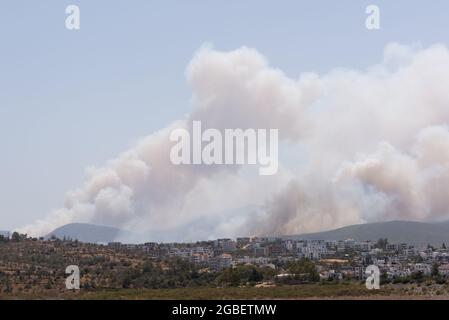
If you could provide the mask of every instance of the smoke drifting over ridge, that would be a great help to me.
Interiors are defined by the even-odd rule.
[[[426,49],[416,49],[391,43],[386,47],[383,61],[365,71],[335,69],[324,75],[305,73],[292,80],[279,70],[271,67],[263,56],[255,50],[244,47],[230,52],[221,52],[208,48],[199,49],[187,69],[187,79],[192,91],[192,111],[190,115],[143,139],[134,147],[100,168],[88,169],[85,185],[67,193],[64,207],[53,212],[44,219],[20,230],[31,234],[42,235],[61,225],[72,222],[87,222],[110,225],[148,233],[155,240],[174,240],[163,238],[176,235],[176,240],[255,234],[288,234],[316,231],[355,223],[398,219],[429,220],[449,218],[449,108],[449,50],[440,44]],[[193,120],[200,120],[205,128],[278,128],[282,145],[280,150],[281,160],[279,172],[274,176],[256,176],[247,167],[225,166],[173,166],[169,158],[171,144],[169,137],[171,130],[180,127],[189,129]]]

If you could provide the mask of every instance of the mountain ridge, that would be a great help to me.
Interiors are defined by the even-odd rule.
[[[387,238],[390,243],[405,243],[415,245],[440,245],[443,243],[449,243],[449,221],[434,223],[413,221],[393,220],[395,221],[380,222],[352,225],[330,230],[319,232],[284,236],[282,238],[304,240],[338,240],[353,239],[358,241],[377,240],[380,238]]]
[[[387,238],[390,243],[405,243],[413,245],[423,246],[428,244],[439,246],[443,243],[449,244],[449,221],[435,223],[431,222],[421,222],[415,221],[393,220],[395,221],[380,222],[350,225],[335,229],[318,232],[293,235],[285,235],[280,238],[298,240],[338,240],[353,239],[357,241],[376,241],[380,238]],[[67,238],[76,239],[83,242],[96,243],[105,243],[127,239],[133,243],[132,239],[142,239],[132,232],[113,227],[84,223],[72,223],[59,227],[44,237],[48,240],[53,235],[59,238]]]
[[[130,237],[133,233],[118,228],[107,226],[85,223],[70,223],[57,228],[48,234],[43,238],[49,239],[53,236],[60,238],[69,238],[74,240],[78,240],[82,242],[95,243],[106,243],[115,241],[118,237]]]

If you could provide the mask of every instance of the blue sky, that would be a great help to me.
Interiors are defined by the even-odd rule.
[[[190,92],[185,80],[185,69],[195,52],[205,43],[212,43],[218,50],[230,50],[245,46],[253,47],[266,56],[272,65],[281,69],[291,77],[297,77],[303,71],[325,72],[335,67],[365,68],[381,60],[384,46],[392,41],[408,44],[420,43],[424,47],[437,42],[449,44],[448,1],[423,1],[242,1],[117,1],[5,0],[0,3],[0,195],[0,229],[10,229],[29,223],[63,204],[65,192],[82,184],[86,167],[101,164],[124,150],[137,139],[165,126],[189,112]],[[74,3],[81,8],[81,31],[68,31],[65,27],[65,7]],[[381,11],[381,31],[368,31],[365,27],[365,9],[368,4],[377,4]]]

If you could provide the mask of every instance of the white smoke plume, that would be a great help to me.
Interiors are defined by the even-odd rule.
[[[143,139],[134,147],[100,168],[89,169],[85,184],[78,189],[67,193],[64,207],[53,212],[44,219],[20,230],[39,235],[46,234],[56,227],[72,222],[88,222],[115,226],[145,232],[153,240],[187,240],[225,236],[256,234],[289,234],[315,231],[361,222],[400,219],[431,220],[449,218],[449,89],[449,51],[443,44],[421,49],[392,44],[386,47],[383,61],[365,71],[335,69],[326,74],[304,73],[296,79],[289,78],[281,71],[270,66],[265,58],[255,50],[244,47],[230,52],[221,52],[205,47],[197,52],[187,69],[187,79],[192,91],[192,111],[189,116]],[[201,120],[205,128],[277,128],[281,139],[281,166],[277,175],[260,177],[251,172],[251,168],[230,166],[175,166],[171,164],[169,135],[172,129],[182,127],[189,129],[193,120]]]

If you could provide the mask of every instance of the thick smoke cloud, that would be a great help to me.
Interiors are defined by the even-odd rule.
[[[281,192],[268,201],[268,206],[254,230],[258,233],[270,233],[274,231],[279,234],[305,232],[334,228],[348,224],[399,219],[420,220],[439,220],[449,218],[448,189],[449,185],[447,156],[449,145],[447,125],[449,120],[449,92],[444,88],[449,78],[449,52],[444,46],[434,46],[425,50],[415,50],[395,44],[386,47],[384,61],[365,72],[350,70],[335,70],[319,78],[326,91],[309,110],[314,110],[307,114],[312,132],[301,143],[307,154],[307,164],[298,169],[297,177]]]
[[[393,44],[386,47],[383,61],[365,71],[335,69],[324,75],[305,73],[294,80],[269,65],[266,59],[254,49],[243,48],[229,52],[221,52],[205,47],[197,52],[187,69],[187,80],[192,90],[192,111],[190,115],[143,139],[134,147],[100,168],[88,169],[85,185],[67,194],[64,207],[53,212],[44,219],[22,229],[32,234],[45,234],[56,227],[72,222],[87,222],[110,225],[144,232],[149,236],[145,240],[188,240],[222,236],[300,233],[332,228],[358,222],[400,219],[432,220],[449,218],[449,131],[447,127],[449,120],[449,51],[442,44],[421,50]],[[281,141],[281,166],[277,175],[260,177],[247,167],[225,166],[173,166],[169,158],[171,144],[169,137],[171,130],[180,127],[189,129],[193,120],[201,120],[205,128],[278,128]]]

